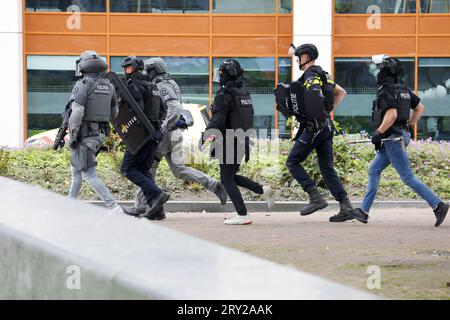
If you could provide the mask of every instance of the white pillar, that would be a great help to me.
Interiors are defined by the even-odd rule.
[[[306,43],[312,43],[317,46],[319,53],[319,57],[316,64],[320,65],[326,71],[331,72],[332,58],[332,18],[333,10],[332,6],[333,0],[318,0],[314,1],[308,0],[294,0],[294,14],[293,18],[294,28],[294,44],[297,46]],[[300,75],[300,71],[294,59],[293,62],[294,70],[294,79],[297,79]]]
[[[0,146],[8,146],[17,147],[23,145],[24,108],[23,105],[23,58],[22,41],[23,37],[22,24],[22,0],[8,0],[0,2],[0,42],[2,47],[0,51],[0,63],[1,67],[0,84],[0,117],[1,121],[0,128]]]

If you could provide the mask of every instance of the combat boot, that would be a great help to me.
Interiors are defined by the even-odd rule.
[[[436,218],[436,220],[435,227],[439,227],[441,225],[445,218],[447,214],[449,209],[449,205],[442,202],[440,202],[438,206],[434,211]]]
[[[353,209],[353,207],[351,203],[347,197],[346,197],[339,202],[340,206],[340,211],[335,215],[329,218],[330,223],[331,222],[343,222],[349,220],[353,220],[353,218],[350,214],[350,211],[354,210]]]
[[[368,223],[369,215],[363,211],[359,208],[357,208],[355,209],[350,211],[349,214],[355,219],[362,223],[366,224]]]
[[[300,214],[303,216],[309,215],[328,206],[328,204],[326,200],[322,197],[319,191],[316,186],[309,188],[306,190],[309,195],[310,201],[308,205],[304,208],[300,210]]]
[[[150,215],[141,215],[141,217],[144,217],[148,219],[149,220],[162,220],[166,219],[165,211],[163,206],[161,206]]]
[[[122,208],[124,213],[131,216],[138,217],[142,214],[143,214],[145,213],[145,209],[140,209],[133,206],[127,206],[129,207],[124,207]]]

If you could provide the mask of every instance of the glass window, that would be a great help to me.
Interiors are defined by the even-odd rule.
[[[110,7],[111,12],[124,12],[147,13],[209,13],[209,0],[111,0]]]
[[[26,11],[49,11],[60,12],[73,11],[74,7],[71,6],[77,6],[81,12],[106,12],[106,0],[51,0],[47,1],[37,0],[26,0]]]
[[[450,13],[450,0],[420,0],[421,13]]]
[[[265,14],[274,14],[276,10],[276,0],[242,0],[238,1],[234,0],[213,0],[213,13],[227,13],[231,14],[235,13],[240,14],[250,14],[254,13]]]
[[[376,96],[376,67],[372,62],[370,58],[335,58],[335,82],[344,88],[348,94],[341,105],[338,106],[335,112],[336,119],[347,133],[358,133],[364,130],[370,132],[373,130],[371,123],[371,118],[372,102]],[[404,69],[404,76],[403,81],[409,88],[414,88],[414,59],[406,58],[401,58],[400,60]]]
[[[441,139],[450,140],[450,58],[419,58],[418,85],[418,96],[421,98],[425,108],[424,118],[419,122],[418,133],[419,138],[423,138],[430,137],[434,139]]]
[[[180,87],[184,103],[189,103],[209,105],[209,59],[201,57],[162,57],[166,62],[169,72]],[[123,75],[123,71],[121,64],[124,57],[111,57],[111,70],[119,74]],[[151,57],[140,57],[145,60]]]
[[[292,0],[279,0],[279,14],[287,14],[292,13]]]
[[[75,62],[79,56],[27,56],[27,114],[28,136],[32,135],[39,132],[57,128],[61,125],[61,119],[60,115],[68,101],[75,81]]]
[[[244,85],[251,95],[253,100],[255,116],[254,117],[254,127],[256,130],[263,129],[267,129],[269,137],[271,133],[271,130],[275,128],[275,119],[274,112],[275,104],[273,92],[275,81],[275,58],[233,58],[238,60],[244,70]],[[221,62],[229,58],[214,58],[213,63],[214,71],[218,68]],[[218,84],[216,82],[213,87],[214,95],[219,88]]]
[[[279,82],[282,82],[287,83],[291,82],[292,70],[292,59],[290,58],[279,58],[279,64],[278,69],[279,74],[278,78]],[[291,129],[286,127],[286,119],[282,114],[278,112],[278,119],[279,137],[282,138],[290,138],[291,136]]]
[[[393,13],[397,14],[406,13],[416,13],[416,0],[335,0],[335,12],[338,13],[347,14],[370,13],[375,12],[371,6],[378,6],[380,13]]]

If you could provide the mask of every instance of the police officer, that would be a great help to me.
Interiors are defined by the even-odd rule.
[[[299,80],[292,82],[290,87],[292,108],[297,112],[297,119],[300,123],[300,128],[297,134],[295,143],[288,157],[286,164],[290,172],[308,194],[310,199],[310,203],[299,212],[304,216],[327,207],[328,203],[320,194],[316,185],[301,165],[312,151],[316,150],[320,169],[326,185],[334,197],[340,204],[340,210],[338,214],[330,218],[330,222],[340,222],[352,219],[348,212],[353,209],[342,184],[333,167],[333,152],[332,147],[333,143],[334,127],[330,115],[334,108],[341,103],[346,94],[345,90],[331,80],[329,75],[319,66],[314,63],[320,54],[314,44],[303,44],[295,49],[295,55],[303,73]]]
[[[97,175],[96,170],[96,156],[107,135],[109,134],[109,122],[112,117],[116,117],[118,113],[117,101],[113,86],[107,79],[101,77],[100,73],[105,71],[108,67],[95,51],[85,51],[80,56],[76,63],[77,75],[82,75],[82,78],[77,81],[74,87],[70,98],[71,108],[71,114],[69,120],[69,140],[68,145],[71,150],[71,166],[72,180],[69,195],[69,197],[76,199],[81,189],[83,178],[90,186],[100,198],[104,201],[105,205],[115,213],[123,213],[122,208],[118,205],[105,185]]]
[[[208,190],[216,194],[223,206],[227,200],[227,194],[223,185],[219,182],[204,173],[192,168],[185,166],[183,152],[183,127],[186,125],[182,117],[182,102],[181,93],[178,85],[167,72],[167,66],[164,60],[160,58],[152,58],[145,61],[145,71],[148,76],[150,81],[156,86],[161,97],[166,107],[167,111],[161,127],[163,138],[157,149],[155,159],[151,168],[151,175],[155,177],[160,161],[165,158],[174,176],[179,179],[185,180],[194,181],[202,185]],[[131,208],[124,208],[125,211],[133,214],[144,213],[146,205],[142,190],[139,190],[135,200],[135,205]],[[160,220],[165,218],[164,209],[162,205],[152,218],[156,220]]]
[[[244,71],[237,60],[229,59],[222,62],[218,70],[218,75],[220,87],[214,99],[212,113],[212,117],[202,138],[202,143],[207,137],[211,141],[215,141],[219,146],[217,151],[222,155],[219,156],[220,166],[220,178],[237,212],[235,216],[230,219],[225,220],[225,225],[246,225],[252,223],[238,187],[243,187],[263,196],[267,203],[268,209],[272,210],[274,204],[273,195],[273,189],[269,186],[263,186],[258,183],[237,174],[243,158],[248,161],[249,155],[249,136],[244,134],[253,131],[253,105],[251,97],[247,90],[243,89],[243,75]]]
[[[155,134],[149,142],[148,142],[134,155],[128,150],[125,151],[121,168],[122,174],[142,189],[148,206],[143,216],[152,219],[162,205],[168,200],[170,196],[159,188],[154,181],[154,177],[149,173],[156,153],[158,143],[160,142],[162,137],[161,130],[161,120],[164,116],[164,107],[157,91],[153,89],[148,77],[142,73],[144,66],[143,60],[134,56],[129,56],[124,59],[122,64],[127,81],[127,86],[129,91],[152,125],[155,129]]]
[[[373,57],[373,62],[378,66],[377,83],[377,98],[374,102],[372,118],[376,131],[372,138],[377,154],[370,166],[369,173],[368,189],[360,208],[351,211],[351,215],[360,222],[367,223],[369,218],[368,214],[376,195],[379,185],[381,172],[391,164],[399,174],[402,181],[424,199],[434,211],[436,218],[435,228],[441,225],[444,220],[449,209],[449,205],[442,202],[439,197],[424,184],[417,179],[412,172],[406,148],[410,140],[409,126],[416,124],[420,119],[424,111],[424,107],[420,100],[402,81],[403,70],[399,60],[385,55],[378,55]]]

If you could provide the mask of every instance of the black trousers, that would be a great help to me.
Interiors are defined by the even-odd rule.
[[[262,185],[247,178],[243,176],[237,175],[240,165],[236,163],[232,164],[220,164],[220,176],[221,182],[224,186],[236,210],[239,215],[247,215],[247,209],[244,203],[242,196],[238,187],[242,187],[247,189],[255,193],[259,194],[263,194]]]
[[[136,155],[132,155],[127,149],[125,152],[121,168],[122,175],[129,179],[129,180],[142,189],[149,206],[151,206],[152,200],[159,195],[162,191],[156,184],[153,177],[150,173],[150,169],[154,160],[157,148],[157,144],[150,141],[140,149]]]
[[[315,149],[317,153],[320,170],[326,185],[336,200],[340,201],[346,198],[347,194],[343,187],[342,183],[335,171],[333,164],[333,151],[332,147],[333,143],[333,127],[329,128],[326,127],[319,132],[307,132],[306,129],[295,143],[288,157],[286,164],[293,177],[299,182],[305,192],[308,188],[316,186],[314,182],[307,173],[305,169],[300,164],[305,161],[309,154]]]

